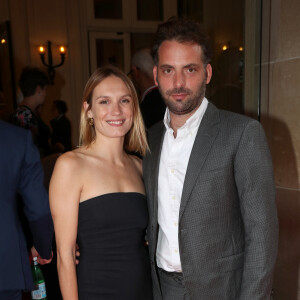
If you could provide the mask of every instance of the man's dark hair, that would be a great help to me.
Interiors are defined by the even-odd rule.
[[[211,61],[211,47],[209,43],[208,38],[204,33],[200,24],[197,22],[190,19],[184,18],[171,17],[168,21],[159,25],[156,33],[154,43],[152,49],[152,55],[156,66],[158,63],[158,52],[159,48],[164,41],[169,41],[173,40],[182,43],[191,43],[200,45],[202,50],[202,60],[205,66]]]
[[[47,85],[49,85],[49,79],[46,73],[36,67],[32,67],[28,66],[24,68],[23,67],[19,80],[19,86],[24,97],[28,97],[34,95],[36,89],[39,85],[42,89],[43,88]]]
[[[67,104],[62,100],[55,100],[53,103],[55,106],[57,110],[60,114],[65,114],[67,111]]]

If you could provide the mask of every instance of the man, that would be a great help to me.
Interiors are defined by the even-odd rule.
[[[51,218],[47,193],[43,185],[43,172],[39,154],[37,149],[32,142],[32,137],[30,132],[21,128],[0,121],[0,138],[3,141],[0,148],[0,208],[0,258],[0,300],[17,300],[21,299],[23,290],[33,290],[33,283],[26,243],[17,209],[17,192],[21,193],[25,214],[27,217],[31,231],[34,245],[36,249],[32,248],[32,256],[38,256],[38,262],[42,264],[51,262],[51,245],[53,233],[53,226]]]
[[[132,79],[140,96],[139,95],[140,103],[140,107],[144,122],[147,129],[148,129],[154,124],[163,119],[165,110],[165,104],[160,94],[156,85],[154,84],[153,71],[154,64],[150,48],[143,48],[138,51],[133,55],[131,63],[131,71]]]
[[[272,277],[277,251],[278,228],[272,167],[268,146],[262,127],[258,122],[247,117],[218,109],[205,98],[205,88],[212,76],[209,47],[198,23],[183,19],[173,18],[158,27],[153,51],[155,66],[153,71],[155,80],[167,106],[164,121],[153,126],[149,132],[149,141],[150,151],[143,161],[144,178],[148,200],[149,217],[148,236],[155,299],[190,299],[194,300],[205,299],[269,299],[272,285]]]
[[[65,101],[61,100],[53,100],[52,112],[54,117],[50,122],[52,129],[51,142],[54,152],[63,153],[63,152],[72,151],[71,135],[71,124],[69,120],[65,115],[68,109]]]
[[[46,96],[46,91],[49,81],[47,74],[38,68],[34,67],[26,66],[22,71],[19,80],[19,85],[21,90],[24,97],[13,115],[12,120],[14,124],[23,128],[31,130],[33,136],[34,142],[38,148],[40,153],[40,156],[43,157],[51,153],[51,149],[48,141],[50,137],[50,129],[43,121],[39,116],[38,111],[42,106],[45,100]]]

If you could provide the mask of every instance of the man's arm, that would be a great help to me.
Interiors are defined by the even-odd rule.
[[[21,193],[24,204],[24,209],[26,217],[27,217],[32,234],[34,245],[41,257],[48,259],[51,257],[51,249],[53,234],[53,224],[50,212],[48,196],[43,183],[43,169],[41,164],[39,152],[33,143],[30,131],[26,131],[25,148],[21,173],[19,187],[19,192]]]
[[[275,198],[275,189],[272,164],[268,146],[264,132],[260,124],[253,120],[248,123],[241,138],[235,160],[235,178],[240,200],[240,207],[243,219],[245,234],[245,247],[244,266],[242,282],[240,294],[238,299],[269,299],[272,287],[272,278],[277,254],[278,234],[278,227],[277,212]]]

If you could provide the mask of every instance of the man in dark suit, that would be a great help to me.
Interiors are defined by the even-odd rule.
[[[198,23],[185,19],[172,18],[158,27],[153,52],[155,66],[153,71],[155,80],[167,105],[164,121],[153,126],[149,132],[149,142],[150,150],[143,162],[144,179],[148,200],[149,217],[148,236],[155,299],[179,300],[184,299],[200,300],[231,299],[270,299],[272,284],[272,276],[277,253],[278,225],[275,201],[275,191],[271,159],[264,132],[259,122],[241,115],[218,109],[205,98],[205,88],[212,76],[209,45]]]
[[[52,128],[51,143],[54,152],[63,153],[72,150],[71,135],[71,125],[69,120],[65,115],[68,109],[65,101],[61,100],[53,100],[52,112],[54,117],[50,122]]]
[[[0,245],[0,300],[10,300],[21,299],[23,290],[33,290],[33,283],[26,243],[20,220],[18,215],[17,204],[17,192],[21,194],[23,202],[24,212],[29,222],[29,226],[31,230],[34,247],[32,250],[32,256],[38,256],[38,262],[42,264],[47,263],[51,261],[51,246],[53,234],[53,225],[49,207],[48,196],[43,184],[43,172],[38,150],[33,143],[31,132],[7,123],[0,121],[0,137],[2,142],[0,149],[0,167],[1,171],[0,176]]]
[[[132,58],[131,65],[131,73],[132,79],[138,92],[140,101],[140,108],[146,128],[148,129],[154,124],[163,119],[166,106],[159,92],[158,87],[154,84],[153,71],[154,62],[152,57],[150,48],[142,48],[135,53]]]

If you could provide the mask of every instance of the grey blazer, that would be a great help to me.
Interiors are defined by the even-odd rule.
[[[275,201],[275,191],[271,159],[264,132],[259,122],[241,115],[217,109],[213,104],[209,103],[197,133],[189,161],[183,188],[179,217],[179,243],[180,255],[185,286],[191,299],[223,299],[269,299],[272,285],[272,275],[277,253],[278,231],[277,211]],[[144,179],[148,200],[149,217],[148,234],[154,293],[156,299],[160,299],[160,289],[157,275],[156,258],[157,236],[158,236],[157,191],[160,154],[165,131],[164,124],[160,122],[150,129],[149,136],[150,151],[146,156],[143,162]]]

